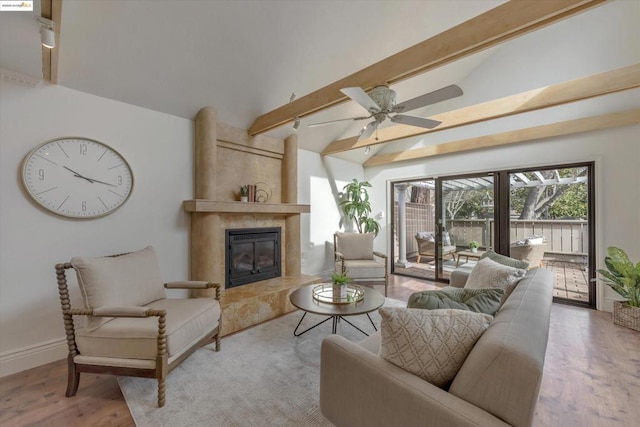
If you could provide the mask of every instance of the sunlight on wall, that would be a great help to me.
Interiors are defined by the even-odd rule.
[[[318,177],[312,176],[310,179],[310,203],[312,207],[310,215],[310,222],[312,226],[310,230],[310,242],[316,245],[324,244],[327,239],[336,231],[340,229],[340,212],[336,204],[329,181],[326,177]],[[345,181],[336,181],[336,186],[339,192],[348,183]]]

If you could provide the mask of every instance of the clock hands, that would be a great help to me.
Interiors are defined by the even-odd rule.
[[[116,185],[102,181],[96,179],[90,178],[88,178],[82,175],[77,172],[66,166],[62,166],[66,169],[73,173],[75,177],[77,177],[85,180],[91,183],[95,183],[95,182],[107,185],[116,187]]]

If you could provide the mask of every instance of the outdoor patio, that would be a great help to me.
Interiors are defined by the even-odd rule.
[[[544,259],[542,262],[542,267],[553,271],[555,277],[554,296],[582,302],[588,302],[588,281],[587,272],[583,263]],[[421,264],[416,263],[416,257],[411,257],[409,268],[403,268],[395,267],[394,273],[422,278],[428,280],[435,280],[435,266],[432,260],[422,260]],[[445,277],[449,278],[449,273],[455,269],[455,262],[452,260],[446,260],[443,268],[445,273]],[[475,261],[469,261],[470,264],[475,264]]]

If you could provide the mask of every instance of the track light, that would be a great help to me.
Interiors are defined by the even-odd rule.
[[[367,147],[366,145],[365,152],[364,150],[365,155],[370,153],[371,149],[371,147],[369,144]]]
[[[294,123],[293,128],[294,130],[298,130],[298,129],[300,125],[300,119],[301,118],[297,117],[294,119]]]
[[[41,42],[44,47],[49,48],[54,48],[56,44],[55,39],[55,22],[51,20],[42,17],[38,17],[38,21],[40,25]]]

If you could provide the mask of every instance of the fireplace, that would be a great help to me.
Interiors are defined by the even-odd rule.
[[[269,228],[227,229],[225,233],[225,288],[229,288],[281,276],[281,227],[271,227]]]

